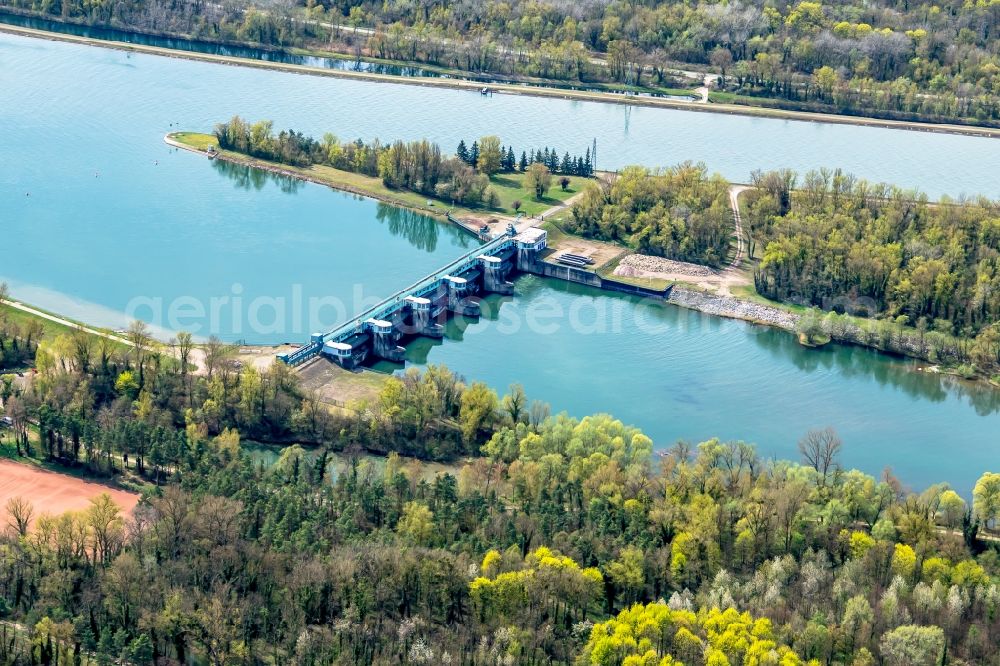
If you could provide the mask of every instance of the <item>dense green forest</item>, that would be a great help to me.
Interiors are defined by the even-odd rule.
[[[838,171],[820,170],[801,178],[789,171],[753,174],[756,187],[744,193],[744,217],[762,259],[755,273],[756,290],[768,297],[905,324],[916,329],[920,336],[908,340],[926,354],[935,348],[937,356],[994,368],[1000,363],[1000,219],[1000,204],[986,199],[929,201],[925,195],[881,184],[868,183]],[[886,334],[873,325],[864,331],[856,330],[851,335],[876,339]]]
[[[408,664],[927,664],[999,663],[995,648],[1000,626],[1000,555],[993,537],[1000,512],[1000,474],[984,474],[974,490],[941,485],[911,493],[888,470],[878,478],[839,466],[842,443],[830,429],[803,435],[800,463],[764,460],[745,442],[677,443],[659,457],[650,438],[604,414],[581,419],[552,415],[515,385],[504,397],[437,366],[389,380],[376,400],[354,411],[332,413],[281,364],[264,371],[239,366],[232,348],[211,340],[199,371],[192,370],[192,341],[183,335],[171,351],[156,346],[138,324],[128,332],[134,346],[108,345],[78,333],[41,342],[36,377],[3,400],[15,431],[4,435],[3,451],[144,486],[147,497],[130,517],[99,498],[85,512],[33,517],[29,499],[0,508],[6,525],[0,540],[0,664],[108,663],[309,664],[403,663]],[[285,443],[280,459],[268,467],[242,450],[247,439]],[[417,459],[451,461],[448,471],[432,471]],[[333,454],[346,462],[335,475],[327,465]]]
[[[951,365],[964,374],[996,376],[1000,361],[1000,203],[984,198],[931,201],[922,193],[864,181],[839,171],[819,170],[802,176],[786,171],[753,173],[752,186],[740,195],[744,229],[755,264],[754,283],[757,293],[779,302],[810,307],[799,323],[799,331],[809,339],[830,338]],[[659,172],[636,166],[589,185],[562,226],[569,232],[622,243],[638,252],[714,266],[722,266],[730,250],[733,225],[728,183],[718,175],[708,176],[705,166],[686,163]]]
[[[42,336],[42,328],[38,322],[33,320],[22,325],[17,322],[11,321],[0,315],[0,371],[7,369],[18,369],[28,367],[33,361],[38,344]],[[1,391],[4,385],[0,384]]]
[[[586,190],[582,199],[574,204],[571,218],[564,226],[569,231],[590,237],[623,242],[638,252],[717,266],[723,261],[729,251],[732,219],[727,182],[717,174],[709,176],[703,164],[684,163],[661,171],[654,171],[638,166],[628,167],[605,182],[592,183]]]
[[[264,2],[205,3],[186,0],[1,0],[0,5],[61,19],[146,31],[187,35],[200,39],[274,46],[328,49],[358,56],[408,61],[502,77],[534,77],[580,84],[659,87],[680,85],[670,66],[703,68],[718,75],[716,100],[895,118],[1000,124],[1000,13],[994,0],[942,3],[851,0],[826,4],[816,0],[761,2],[676,2],[614,0],[578,3],[559,0],[492,0],[481,2],[340,0],[283,4]]]

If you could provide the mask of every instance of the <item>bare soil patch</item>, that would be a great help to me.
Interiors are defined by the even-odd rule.
[[[377,397],[389,375],[366,370],[354,372],[346,370],[325,358],[319,357],[298,368],[302,387],[307,391],[315,391],[320,401],[338,407],[348,407],[361,401],[372,401]]]
[[[253,365],[257,370],[262,371],[266,370],[271,364],[277,362],[277,355],[294,352],[300,346],[293,344],[283,344],[275,346],[244,346],[240,348],[236,357],[243,365]]]
[[[58,515],[68,511],[86,509],[89,505],[89,500],[104,493],[108,493],[125,514],[130,514],[140,499],[138,494],[122,490],[106,485],[8,460],[0,460],[0,511],[5,522],[7,500],[20,495],[30,501],[36,518],[43,514]]]
[[[241,346],[235,349],[234,360],[238,361],[241,367],[253,365],[258,371],[265,371],[273,363],[277,361],[277,355],[288,353],[298,349],[298,345],[288,343],[279,345],[249,345]],[[189,363],[195,366],[194,374],[205,375],[207,371],[205,359],[206,355],[204,347],[196,346],[191,351],[189,358]],[[174,347],[171,352],[176,356],[178,352]]]

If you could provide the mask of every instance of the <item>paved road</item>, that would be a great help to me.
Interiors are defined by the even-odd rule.
[[[102,330],[89,327],[67,319],[41,311],[17,301],[5,300],[4,304],[32,315],[89,334],[117,342],[129,347],[133,346],[132,342],[123,336]],[[199,346],[195,346],[191,351],[188,361],[197,367],[195,374],[205,372],[205,350]],[[169,344],[163,344],[165,348],[169,350],[172,356],[179,357],[179,348]]]
[[[566,208],[570,207],[583,196],[585,192],[582,190],[571,197],[544,211],[538,216],[536,218],[532,218],[533,224],[528,226],[537,226],[550,216]]]
[[[7,300],[2,302],[9,306],[41,318],[63,325],[72,329],[77,329],[89,334],[112,340],[127,345],[131,345],[131,342],[125,338],[115,334],[100,330],[87,327],[76,322],[59,317],[33,308],[17,301]]]

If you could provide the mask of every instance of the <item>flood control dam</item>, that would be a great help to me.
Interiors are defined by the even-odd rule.
[[[292,352],[278,356],[279,360],[294,367],[322,355],[346,369],[355,369],[369,361],[384,360],[400,363],[404,361],[405,350],[401,343],[418,336],[441,338],[444,334],[444,323],[449,314],[479,317],[481,296],[492,294],[513,294],[514,286],[510,279],[517,273],[530,273],[629,294],[660,299],[668,297],[671,287],[660,290],[639,286],[600,275],[586,264],[586,258],[564,253],[552,261],[545,256],[549,253],[547,231],[531,226],[519,231],[511,224],[504,233],[486,239],[483,243],[440,269],[390,296],[361,314],[325,333],[313,333],[309,342]]]
[[[488,240],[432,274],[397,292],[351,320],[325,333],[314,333],[308,343],[291,353],[279,355],[278,359],[289,365],[298,365],[321,355],[348,369],[354,369],[372,358],[400,362],[404,360],[404,348],[399,343],[414,336],[441,338],[444,334],[443,322],[449,313],[470,316],[480,315],[479,297],[485,294],[513,294],[513,283],[508,279],[515,270],[532,272],[547,244],[547,234],[543,229],[529,228],[519,233],[510,224],[506,232]]]

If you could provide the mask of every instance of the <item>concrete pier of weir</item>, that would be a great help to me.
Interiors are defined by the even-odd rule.
[[[514,286],[510,279],[515,272],[534,272],[547,245],[547,234],[543,229],[531,228],[519,233],[511,225],[506,232],[486,241],[434,273],[399,291],[353,319],[327,332],[313,334],[307,344],[292,352],[278,357],[284,363],[295,366],[321,355],[348,369],[355,369],[370,360],[381,359],[401,363],[404,357],[403,341],[418,336],[441,338],[444,334],[444,324],[447,317],[454,314],[476,317],[480,315],[479,299],[488,294],[513,294]]]

